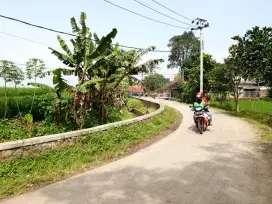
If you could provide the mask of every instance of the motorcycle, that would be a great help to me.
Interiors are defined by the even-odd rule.
[[[193,112],[194,110],[194,121],[198,130],[199,130],[200,134],[204,134],[203,133],[207,128],[210,124],[209,116],[204,112],[202,107],[200,106],[193,108],[191,105],[190,107]]]

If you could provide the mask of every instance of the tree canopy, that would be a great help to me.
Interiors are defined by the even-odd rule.
[[[144,88],[148,91],[152,92],[157,90],[161,88],[168,83],[169,83],[170,80],[166,78],[162,75],[160,74],[152,74],[154,75],[147,76],[144,78],[143,83]]]
[[[232,37],[236,42],[236,49],[237,57],[239,60],[239,64],[242,64],[245,68],[243,73],[243,77],[253,79],[259,82],[266,82],[272,88],[272,27],[266,27],[260,28],[256,26],[251,29],[247,31],[243,37],[237,36]],[[236,60],[236,64],[238,63]]]
[[[168,57],[169,65],[168,63],[168,68],[178,68],[180,73],[182,74],[183,80],[184,78],[184,65],[185,61],[193,58],[193,59],[197,58],[200,54],[200,43],[199,41],[192,31],[188,32],[185,31],[182,35],[177,35],[172,37],[169,41],[168,47],[169,47],[171,52],[169,56]]]

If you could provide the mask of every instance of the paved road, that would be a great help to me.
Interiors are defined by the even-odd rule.
[[[213,112],[215,125],[202,135],[198,134],[192,125],[192,115],[188,107],[168,100],[166,104],[176,108],[182,112],[184,116],[183,122],[179,129],[164,139],[151,146],[125,158],[63,181],[20,196],[2,202],[2,204],[100,204],[163,204],[167,203],[180,204],[186,203],[193,204],[208,204],[212,203],[241,204],[272,204],[272,171],[269,165],[269,158],[263,157],[260,150],[255,146],[256,140],[255,130],[247,123],[234,117],[227,116],[218,112]]]

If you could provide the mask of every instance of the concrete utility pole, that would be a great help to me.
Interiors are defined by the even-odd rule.
[[[190,29],[193,30],[200,30],[200,92],[204,93],[203,92],[203,49],[204,51],[203,46],[203,29],[209,27],[209,24],[205,19],[197,18],[193,21],[192,20],[192,24],[194,24],[197,26],[193,28]]]

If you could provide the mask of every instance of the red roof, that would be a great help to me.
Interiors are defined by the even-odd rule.
[[[128,87],[128,91],[131,93],[143,93],[144,91],[144,89],[142,87],[136,85]]]

